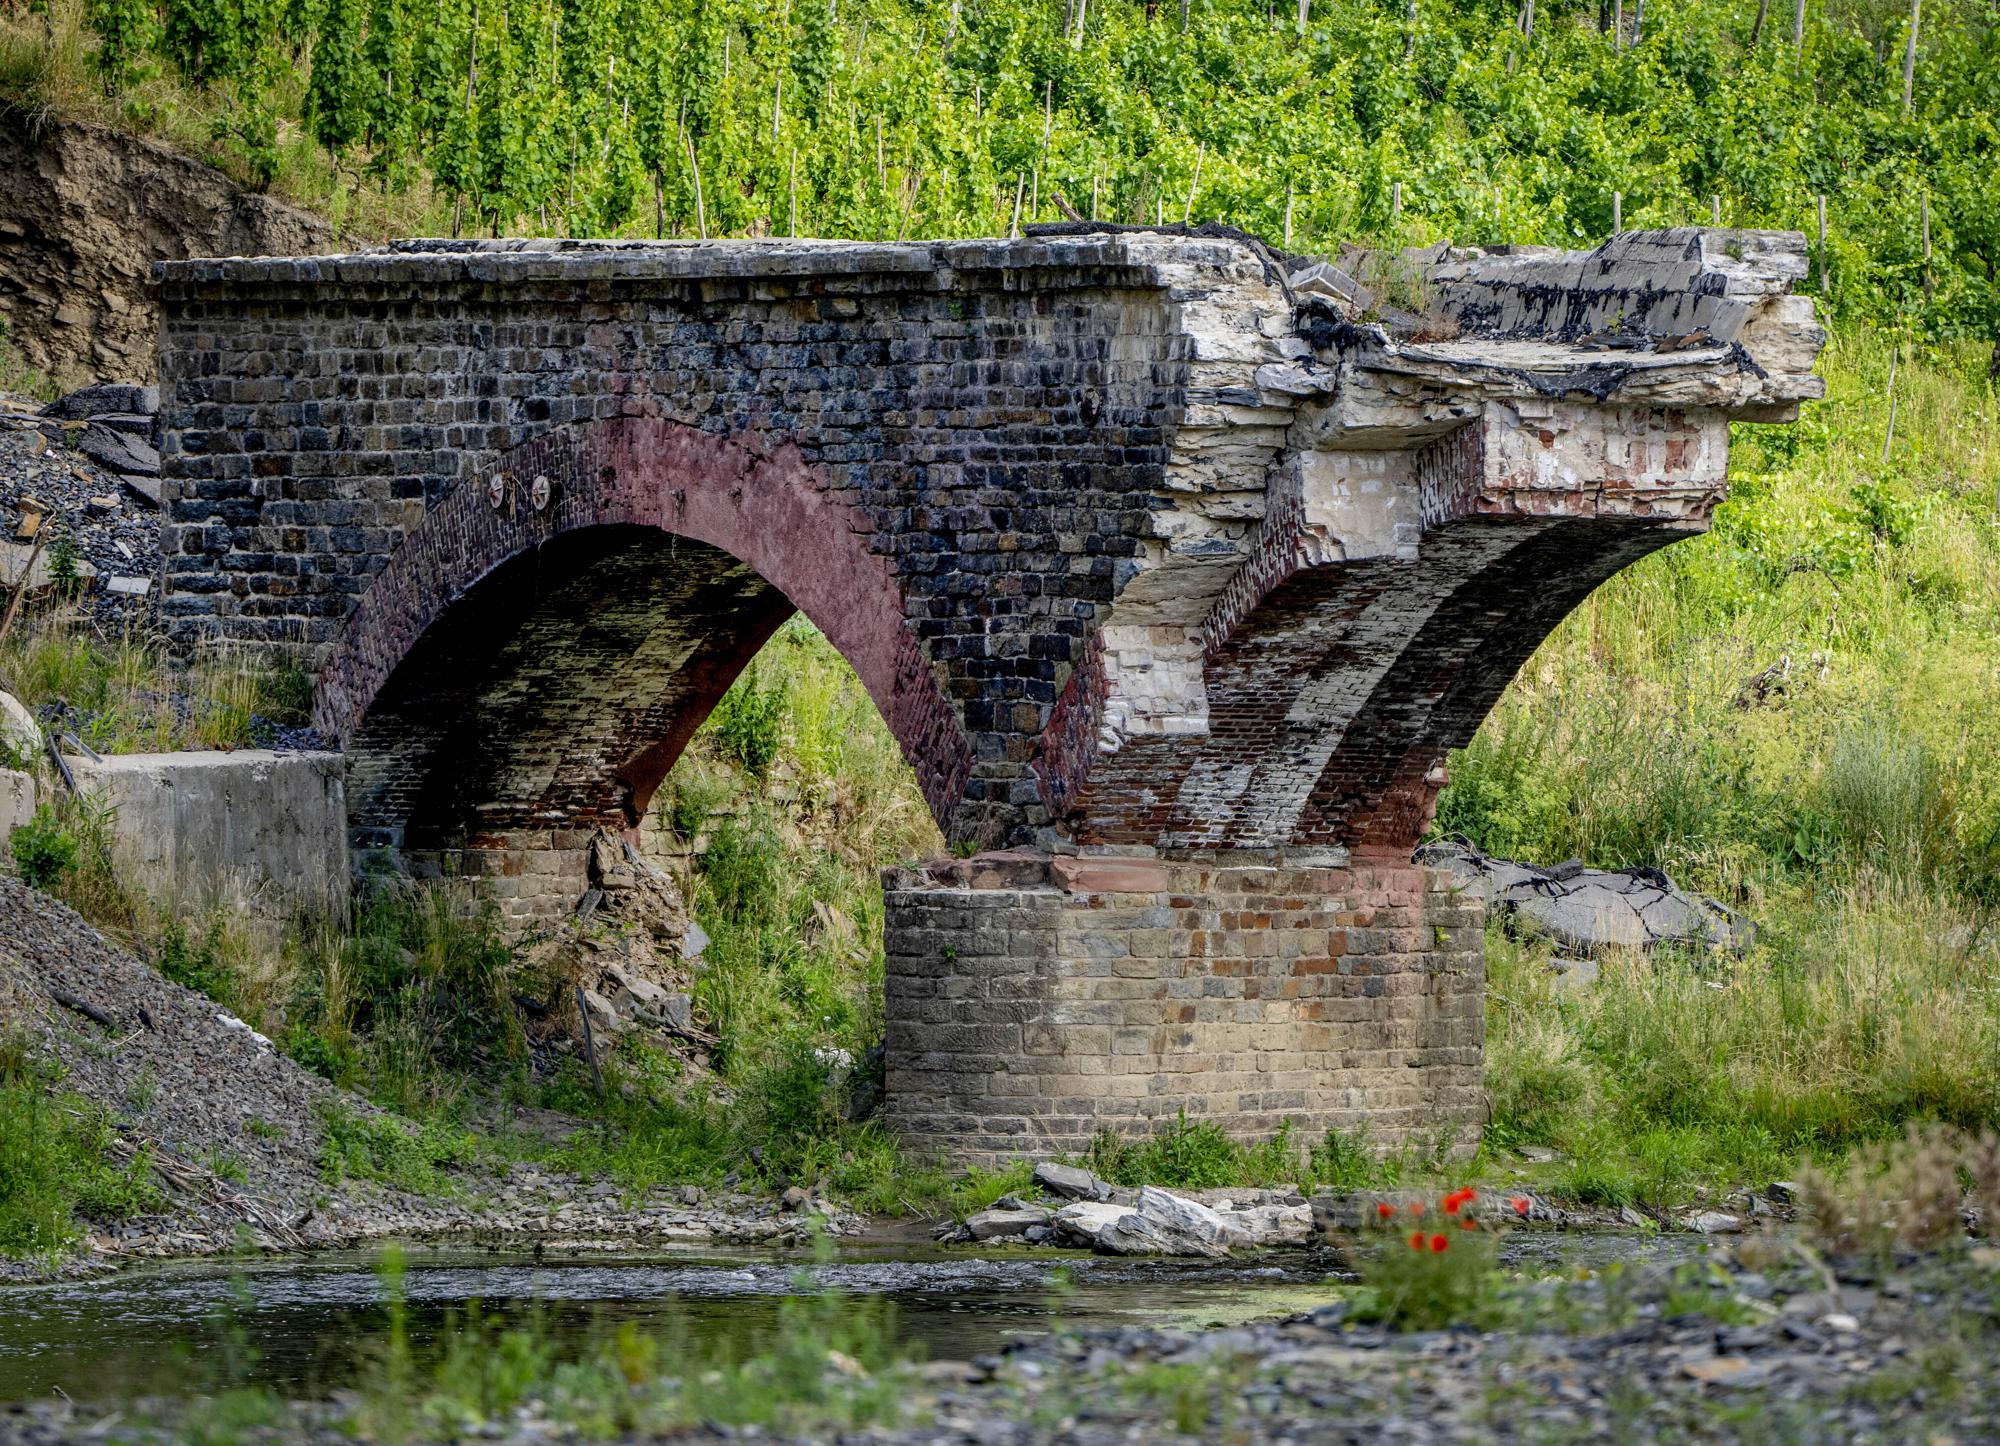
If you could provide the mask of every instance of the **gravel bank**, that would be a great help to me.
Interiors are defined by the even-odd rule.
[[[149,1148],[172,1206],[165,1214],[106,1225],[92,1233],[82,1254],[58,1265],[0,1259],[0,1282],[109,1268],[124,1259],[217,1253],[237,1248],[245,1233],[260,1249],[287,1250],[342,1247],[380,1238],[436,1239],[454,1236],[562,1248],[695,1241],[749,1243],[798,1241],[809,1233],[805,1218],[768,1199],[675,1187],[629,1201],[616,1188],[541,1169],[458,1171],[445,1198],[422,1198],[353,1179],[330,1185],[320,1165],[328,1107],[363,1116],[382,1112],[293,1064],[212,1001],[168,981],[109,941],[59,902],[0,876],[0,1019],[27,1032],[38,1051],[60,1063],[66,1075],[60,1085],[108,1108],[127,1149]],[[827,1226],[836,1234],[859,1230],[858,1219],[835,1212]],[[74,1005],[87,1004],[113,1021],[109,1028]]]

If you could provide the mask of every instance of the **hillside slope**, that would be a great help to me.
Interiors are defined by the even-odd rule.
[[[332,249],[334,228],[317,216],[241,187],[223,173],[162,145],[96,125],[74,122],[34,123],[25,113],[0,109],[0,326],[24,363],[63,382],[106,381],[151,382],[158,313],[149,293],[152,263],[197,256],[311,253]]]

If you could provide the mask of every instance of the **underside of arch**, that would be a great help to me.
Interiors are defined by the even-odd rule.
[[[1210,706],[1207,737],[1128,740],[1114,753],[1097,758],[1069,820],[1079,842],[1183,849],[1333,847],[1358,855],[1407,858],[1427,826],[1445,754],[1465,745],[1519,668],[1560,620],[1612,574],[1686,531],[1622,519],[1509,518],[1465,520],[1425,539],[1421,562],[1389,558],[1302,568],[1277,585],[1210,650],[1203,671]]]
[[[755,653],[793,610],[790,600],[747,565],[707,544],[625,524],[567,534],[496,569],[433,622],[383,687],[349,744],[352,842],[409,856],[449,856],[468,849],[524,847],[539,834],[556,847],[599,829],[632,829],[694,730]]]
[[[889,725],[939,821],[948,821],[964,795],[973,762],[963,726],[917,642],[892,565],[873,549],[874,528],[849,504],[834,497],[796,451],[756,437],[732,439],[653,417],[622,417],[549,432],[499,458],[483,485],[460,484],[412,529],[358,601],[319,673],[314,719],[351,753],[350,813],[356,845],[423,851],[517,848],[523,831],[562,836],[633,825],[690,734],[759,646],[794,608],[805,613],[852,665]]]

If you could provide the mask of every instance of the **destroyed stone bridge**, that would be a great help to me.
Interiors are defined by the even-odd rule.
[[[306,648],[319,727],[346,751],[351,846],[418,872],[478,876],[522,920],[566,914],[589,885],[589,840],[602,828],[635,837],[657,787],[721,693],[786,617],[802,611],[856,668],[951,840],[988,851],[888,879],[888,1079],[892,1120],[914,1144],[965,1159],[1083,1147],[1097,1129],[1139,1129],[1182,1108],[1244,1134],[1366,1126],[1377,1141],[1469,1129],[1483,1118],[1481,910],[1410,859],[1457,748],[1541,639],[1591,590],[1634,559],[1703,527],[1724,490],[1730,420],[1784,421],[1819,390],[1812,302],[1786,294],[1806,263],[1797,235],[1692,229],[1621,234],[1591,253],[1446,251],[1312,263],[1237,236],[1055,228],[1012,242],[413,242],[346,257],[181,262],[161,267],[165,616],[174,635]]]

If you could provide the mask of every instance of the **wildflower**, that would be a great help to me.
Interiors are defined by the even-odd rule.
[[[1516,1214],[1523,1217],[1527,1217],[1532,1205],[1531,1198],[1520,1196],[1512,1197],[1509,1203]]]
[[[1445,1214],[1456,1215],[1460,1208],[1461,1202],[1456,1194],[1445,1196],[1441,1203]]]
[[[1447,1237],[1443,1233],[1432,1235],[1430,1242],[1430,1248],[1433,1253],[1442,1253],[1448,1248],[1449,1242]]]
[[[1469,1230],[1477,1228],[1477,1222],[1469,1216],[1464,1216],[1459,1219],[1460,1228]]]
[[[1409,1244],[1413,1250],[1423,1250],[1425,1238],[1422,1230],[1412,1232],[1409,1238]]]
[[[1424,1212],[1423,1202],[1415,1201],[1408,1204],[1408,1211],[1413,1216],[1421,1216]]]
[[[1378,1217],[1385,1221],[1393,1218],[1395,1211],[1394,1206],[1387,1202],[1378,1202],[1377,1209]]]

